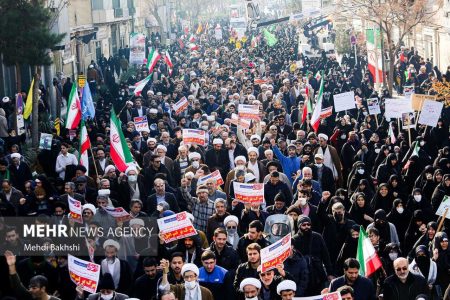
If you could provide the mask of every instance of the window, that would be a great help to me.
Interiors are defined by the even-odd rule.
[[[116,9],[120,8],[120,0],[114,0],[112,1],[113,5],[113,8]]]
[[[92,0],[92,10],[102,10],[104,9],[103,4],[103,0]]]

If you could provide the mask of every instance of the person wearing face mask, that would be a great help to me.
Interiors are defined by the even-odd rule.
[[[426,280],[422,276],[416,275],[408,271],[408,261],[406,258],[398,257],[393,263],[395,274],[388,277],[384,282],[384,287],[382,293],[383,299],[396,300],[408,300],[415,299],[418,295],[423,294],[428,294],[428,289]]]
[[[394,200],[392,207],[390,211],[387,215],[387,221],[393,224],[396,228],[398,236],[399,236],[402,240],[405,235],[408,227],[409,221],[411,218],[413,211],[406,210],[403,200],[402,200],[398,198]]]
[[[112,277],[110,273],[106,273],[101,276],[98,286],[99,292],[92,294],[87,297],[85,297],[82,285],[78,285],[76,289],[77,293],[76,300],[80,300],[84,299],[91,300],[124,300],[129,299],[129,296],[125,294],[117,292],[114,286],[114,282]]]
[[[130,165],[125,172],[120,174],[119,181],[119,188],[118,186],[119,194],[119,199],[121,199],[121,202],[125,204],[125,207],[128,207],[131,199],[140,199],[144,203],[147,199],[147,190],[150,190],[145,188],[145,178],[138,171],[136,167]]]
[[[449,244],[448,237],[445,232],[437,232],[433,244],[433,255],[432,259],[436,262],[437,268],[436,289],[439,296],[443,296],[442,295],[446,286],[448,286],[450,282],[450,275],[448,271],[450,268],[450,250],[448,246]]]
[[[416,275],[421,276],[425,278],[431,295],[436,295],[436,291],[434,285],[436,281],[437,275],[437,266],[435,261],[431,260],[427,247],[423,245],[421,245],[415,248],[415,257],[413,261],[409,265],[409,272]]]
[[[430,201],[423,196],[422,191],[420,188],[415,188],[412,192],[412,193],[409,197],[406,207],[409,212],[412,212],[419,209],[423,212],[425,218],[429,220],[433,219],[434,215],[434,212],[431,205]]]
[[[434,210],[436,211],[444,197],[450,195],[450,174],[445,174],[442,178],[442,180],[436,187],[433,193],[431,200],[432,205]]]
[[[387,219],[386,212],[382,209],[378,209],[374,215],[374,222],[373,222],[367,226],[367,230],[372,228],[376,228],[379,232],[380,240],[379,244],[385,245],[392,242],[395,243],[400,244],[396,228],[393,224],[388,222]]]
[[[313,175],[312,178],[320,183],[320,186],[322,190],[330,191],[330,193],[334,194],[336,188],[333,174],[332,170],[323,163],[324,162],[324,158],[323,154],[319,153],[314,154],[314,159],[315,163],[309,166],[312,170]]]
[[[105,274],[109,274],[111,278],[112,284],[108,290],[113,290],[118,292],[127,293],[132,286],[132,272],[130,267],[127,261],[118,258],[118,253],[120,249],[120,244],[116,241],[112,239],[107,239],[103,244],[104,254],[105,258],[101,262],[101,276],[109,276]]]
[[[195,264],[189,263],[184,264],[181,270],[181,275],[184,279],[184,283],[178,284],[169,284],[168,280],[169,266],[169,262],[165,260],[161,260],[161,265],[163,269],[163,274],[161,282],[159,286],[159,290],[167,291],[172,290],[174,293],[176,298],[182,300],[215,300],[210,290],[200,285],[198,281],[200,270]]]
[[[327,191],[322,192],[322,198],[318,207],[318,215],[324,227],[323,236],[330,254],[330,258],[334,265],[331,275],[335,275],[337,257],[342,246],[350,233],[350,231],[355,222],[347,218],[345,214],[345,206],[340,202],[335,202],[332,206],[331,214],[326,213],[329,202],[333,200],[330,193]]]
[[[315,268],[314,273],[316,274],[310,279],[304,294],[305,296],[312,295],[317,295],[325,287],[324,284],[327,279],[327,273],[328,275],[328,280],[332,280],[334,278],[333,273],[333,269],[328,250],[322,235],[312,230],[311,227],[312,223],[310,218],[306,216],[299,216],[298,223],[299,230],[292,239],[292,244],[295,250],[299,253],[315,262],[313,266],[321,266],[321,268]],[[322,268],[325,267],[325,270]]]
[[[393,268],[393,263],[397,258],[402,256],[402,253],[398,244],[394,243],[388,243],[385,247],[382,252],[378,252],[387,278],[395,273],[395,271]],[[384,281],[380,282],[380,287],[382,287],[383,283],[383,282]]]

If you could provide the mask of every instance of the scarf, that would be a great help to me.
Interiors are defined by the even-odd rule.
[[[120,260],[117,258],[116,257],[113,264],[110,264],[109,264],[107,259],[103,259],[101,263],[101,269],[103,270],[103,274],[108,273],[108,272],[111,273],[116,289],[117,289],[119,284],[120,278],[120,272],[121,274],[120,267]],[[112,273],[110,266],[112,265]]]
[[[183,300],[202,300],[200,285],[198,281],[197,284],[195,288],[191,290],[187,288],[185,288],[185,299]]]

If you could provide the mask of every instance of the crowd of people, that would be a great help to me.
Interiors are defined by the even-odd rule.
[[[138,97],[133,94],[132,85],[151,74],[144,64],[125,82],[118,82],[114,73],[106,86],[98,76],[88,80],[96,96],[96,118],[85,121],[92,148],[89,167],[81,165],[79,158],[79,130],[75,137],[66,129],[59,137],[54,130],[51,150],[40,150],[36,161],[28,161],[22,150],[24,139],[5,135],[5,149],[0,162],[1,191],[0,196],[0,251],[0,299],[161,299],[165,300],[230,299],[286,300],[338,291],[345,300],[384,299],[450,299],[450,250],[448,246],[449,220],[440,221],[436,213],[443,200],[450,195],[450,173],[449,106],[445,105],[436,127],[417,125],[408,132],[397,121],[385,118],[384,99],[391,97],[386,89],[378,93],[366,65],[346,58],[339,63],[334,56],[307,57],[297,53],[297,32],[293,26],[278,26],[274,32],[278,42],[270,47],[260,34],[256,48],[249,37],[237,47],[235,38],[224,31],[223,41],[215,39],[213,30],[196,35],[195,50],[188,46],[190,35],[182,37],[166,48],[158,46],[162,57],[152,71],[152,78]],[[160,235],[151,238],[90,236],[81,257],[102,266],[97,293],[89,294],[72,282],[68,269],[68,252],[49,251],[40,255],[31,255],[23,250],[26,240],[20,227],[9,224],[8,217],[25,218],[33,216],[42,224],[66,224],[71,227],[116,229],[126,225],[138,229],[150,226],[152,220],[186,212],[198,234],[168,243]],[[432,68],[412,49],[401,48],[399,52],[398,94],[404,81],[427,93],[426,81],[444,81],[449,77]],[[322,79],[324,83],[322,108],[333,106],[333,95],[352,90],[358,99],[356,108],[322,118],[317,131],[311,127],[311,111],[304,117],[304,106],[316,102]],[[135,163],[121,173],[111,159],[109,115],[113,106],[118,114],[126,142]],[[368,278],[359,275],[362,267],[356,256],[361,225],[365,230],[383,266]],[[293,237],[290,256],[275,268],[262,272],[261,250],[289,233]],[[234,185],[234,183],[260,183],[264,185],[264,203],[245,204],[235,199]],[[260,121],[251,121],[248,129],[232,117],[238,113],[239,104],[259,105]],[[206,133],[206,146],[183,143],[182,129],[203,129]],[[75,223],[68,216],[70,199],[81,201],[83,225]],[[106,207],[123,207],[132,217],[124,223],[107,213]],[[367,98],[378,98],[382,114],[368,115]],[[146,115],[150,132],[137,132],[133,120]],[[212,178],[199,185],[198,179],[217,170],[221,173],[223,185]],[[172,106],[185,96],[190,104],[186,110],[176,114]],[[170,69],[163,57],[169,52],[174,66]],[[409,75],[428,72],[424,80]],[[55,240],[44,238],[41,243],[53,244]],[[94,62],[90,69],[99,68]]]

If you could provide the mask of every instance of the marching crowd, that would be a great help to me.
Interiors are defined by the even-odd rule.
[[[217,41],[211,31],[196,37],[194,51],[182,38],[159,52],[171,54],[173,65],[170,69],[162,58],[153,69],[152,79],[137,97],[128,86],[149,76],[149,71],[144,64],[128,82],[113,83],[105,89],[99,77],[89,78],[97,94],[95,118],[86,122],[92,149],[89,166],[79,165],[79,132],[75,138],[65,129],[59,137],[54,130],[51,150],[40,150],[36,161],[28,161],[23,152],[23,142],[0,117],[1,125],[9,131],[0,163],[1,190],[0,195],[0,251],[0,299],[162,299],[166,300],[251,299],[272,300],[311,296],[339,291],[342,299],[450,299],[450,252],[448,241],[450,222],[439,218],[437,211],[450,192],[450,171],[449,108],[446,103],[436,127],[418,125],[407,131],[397,121],[385,119],[384,99],[391,97],[386,90],[378,94],[374,87],[373,77],[361,60],[343,59],[341,63],[324,53],[319,58],[310,58],[296,53],[297,35],[294,27],[276,28],[277,43],[271,47],[260,37],[256,48],[249,39],[237,48],[231,36]],[[67,251],[50,251],[37,256],[24,253],[25,239],[20,227],[8,224],[8,217],[23,218],[34,216],[42,224],[65,224],[90,228],[116,229],[128,225],[133,228],[149,227],[152,220],[186,211],[197,231],[196,235],[165,243],[161,236],[112,238],[89,236],[83,258],[102,266],[97,293],[89,294],[73,283],[69,274]],[[435,81],[450,80],[450,76],[430,67],[415,51],[402,48],[399,52],[397,90],[405,81],[425,94]],[[126,142],[135,163],[121,173],[111,160],[109,116],[112,106],[118,112]],[[321,118],[317,131],[311,126],[311,110],[303,109],[321,96],[323,108],[333,106],[333,95],[353,90],[359,101],[355,109]],[[365,230],[383,266],[367,278],[359,275],[362,265],[356,257],[361,225]],[[288,234],[292,235],[291,253],[283,263],[263,273],[261,266],[261,250]],[[245,204],[235,199],[234,182],[243,183],[260,183],[264,185],[264,203]],[[260,120],[250,122],[249,128],[234,118],[240,104],[259,105]],[[206,133],[206,146],[183,143],[182,129],[203,129]],[[70,198],[81,201],[83,225],[77,224],[68,218]],[[124,207],[132,219],[122,223],[106,212],[106,207]],[[368,115],[367,98],[378,98],[382,114]],[[147,116],[149,131],[140,133],[135,129],[134,118]],[[223,184],[211,179],[200,185],[198,179],[217,170],[221,173]],[[175,112],[173,105],[185,96],[190,104],[185,111]],[[90,72],[101,72],[100,67],[93,64]],[[43,238],[42,243],[57,243],[50,238]],[[318,94],[323,79],[323,95]]]

